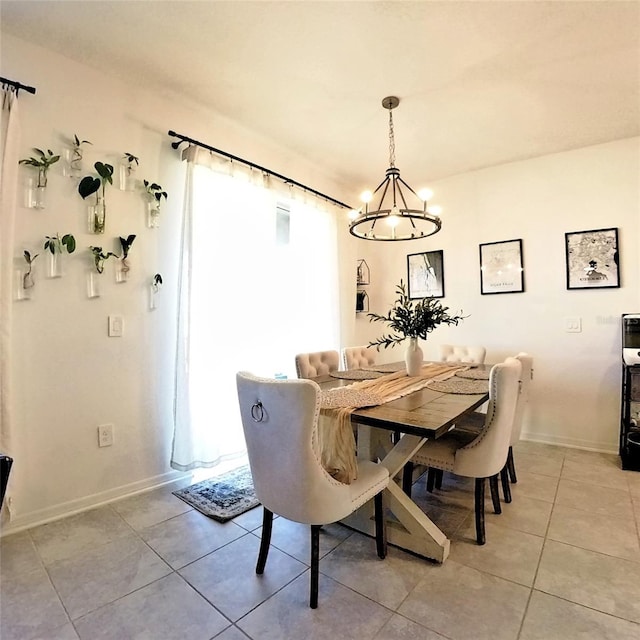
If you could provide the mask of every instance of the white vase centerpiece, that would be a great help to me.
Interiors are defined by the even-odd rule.
[[[405,285],[402,280],[395,290],[399,297],[387,315],[372,313],[368,314],[370,321],[384,322],[390,326],[393,332],[369,343],[369,346],[374,346],[379,350],[381,346],[385,348],[401,343],[408,338],[409,342],[405,355],[407,375],[416,376],[420,374],[423,361],[423,353],[418,341],[419,339],[426,340],[429,333],[441,324],[456,325],[466,317],[461,315],[450,316],[448,307],[444,307],[438,299],[431,297],[426,297],[416,302],[412,301],[406,291]]]

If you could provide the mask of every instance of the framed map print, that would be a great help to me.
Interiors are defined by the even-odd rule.
[[[479,244],[480,254],[480,266],[481,294],[492,294],[524,292],[524,275],[521,238],[512,240],[483,244]]]
[[[444,292],[443,250],[433,251],[407,255],[408,279],[408,291],[410,299],[415,299],[427,297],[443,298]]]
[[[567,289],[580,289],[620,287],[618,236],[618,228],[604,229],[565,233],[566,265],[566,275]]]

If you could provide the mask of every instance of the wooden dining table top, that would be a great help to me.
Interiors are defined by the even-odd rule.
[[[395,400],[376,406],[355,409],[351,414],[352,422],[428,438],[437,438],[446,433],[457,420],[466,413],[472,411],[489,400],[488,388],[484,394],[462,394],[441,392],[427,387]],[[353,384],[353,380],[338,378],[325,374],[312,379],[324,390]],[[474,365],[472,368],[489,371],[492,365]]]

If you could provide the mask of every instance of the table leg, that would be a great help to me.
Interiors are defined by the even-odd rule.
[[[411,499],[402,490],[395,480],[395,476],[401,472],[404,466],[425,442],[424,438],[405,434],[395,446],[391,446],[390,431],[359,426],[358,439],[358,458],[377,459],[383,455],[381,462],[388,469],[391,480],[384,494],[385,506],[391,517],[387,517],[387,533],[388,543],[441,563],[449,556],[450,542],[442,532]],[[347,525],[368,535],[374,535],[373,505],[371,501],[342,521]]]

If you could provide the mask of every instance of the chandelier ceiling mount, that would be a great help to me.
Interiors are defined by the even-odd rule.
[[[395,165],[395,141],[392,111],[399,105],[400,101],[396,96],[387,96],[382,101],[382,106],[389,111],[389,167],[385,173],[385,177],[373,193],[365,192],[361,197],[365,204],[359,211],[352,211],[349,229],[351,234],[362,239],[381,241],[409,240],[424,238],[436,233],[441,229],[440,210],[434,206],[428,209],[428,202],[433,194],[427,188],[416,193],[401,177],[400,171]],[[406,202],[411,193],[416,201],[416,208],[411,208]],[[376,208],[370,208],[369,204],[378,194],[380,198]]]

